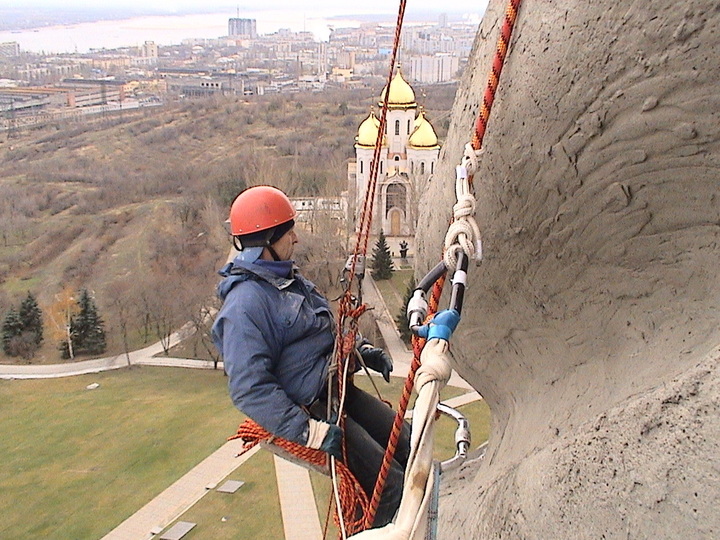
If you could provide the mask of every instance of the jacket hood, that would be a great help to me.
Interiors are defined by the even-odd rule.
[[[250,279],[261,280],[269,283],[279,289],[283,289],[293,282],[293,278],[282,277],[277,275],[273,271],[254,263],[257,257],[250,262],[243,256],[247,250],[243,250],[233,261],[228,263],[217,272],[225,278],[217,285],[217,295],[223,301],[236,284]]]

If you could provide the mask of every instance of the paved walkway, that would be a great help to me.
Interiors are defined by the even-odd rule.
[[[160,494],[104,537],[103,540],[147,540],[159,533],[202,498],[208,490],[215,487],[231,473],[261,449],[257,446],[238,457],[242,450],[243,440],[236,439],[229,441]]]
[[[162,344],[158,342],[143,349],[131,352],[127,355],[123,354],[99,359],[58,364],[38,365],[0,365],[0,379],[31,379],[56,378],[95,373],[128,367],[128,365],[148,365],[213,369],[213,362],[166,357],[154,358],[154,356],[163,352]],[[173,333],[170,337],[169,348],[174,347],[181,339],[182,331]]]
[[[282,515],[283,524],[285,536],[285,540],[320,540],[322,536],[322,529],[308,470],[298,465],[274,455],[275,469]]]

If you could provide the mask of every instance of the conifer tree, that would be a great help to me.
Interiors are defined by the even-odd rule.
[[[409,327],[409,320],[407,316],[407,305],[415,290],[416,286],[416,282],[414,276],[412,276],[408,283],[404,298],[404,301],[399,312],[395,318],[395,321],[397,325],[398,331],[403,342],[409,345],[412,340],[412,333]]]
[[[98,314],[97,308],[94,300],[87,290],[83,289],[80,294],[78,305],[80,309],[79,313],[71,319],[71,333],[73,340],[73,344],[76,351],[82,351],[92,354],[103,353],[106,349],[106,339],[104,327],[104,322]]]
[[[382,230],[381,229],[373,251],[373,256],[372,269],[371,273],[373,278],[377,280],[381,280],[390,279],[394,270],[390,249],[389,249],[386,238]]]
[[[3,349],[6,354],[10,356],[15,356],[17,355],[14,349],[14,343],[15,339],[21,336],[23,331],[22,321],[21,320],[19,314],[15,308],[11,308],[6,315],[3,322],[2,333]]]
[[[42,312],[34,296],[29,291],[27,296],[21,303],[19,311],[19,317],[21,321],[24,332],[28,332],[33,342],[36,346],[40,346],[43,340],[43,327]]]

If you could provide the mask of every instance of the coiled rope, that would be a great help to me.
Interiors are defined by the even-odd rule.
[[[359,483],[345,464],[335,459],[335,470],[339,480],[339,497],[343,519],[341,524],[338,513],[334,515],[336,525],[351,534],[362,531],[364,527],[363,517],[367,512],[368,500],[366,495]],[[229,439],[241,439],[245,442],[243,450],[247,451],[259,443],[263,442],[275,445],[301,460],[321,468],[328,467],[328,454],[322,451],[309,448],[273,435],[252,420],[246,419],[239,427],[236,435]]]

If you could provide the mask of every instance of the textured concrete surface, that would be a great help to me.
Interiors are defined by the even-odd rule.
[[[720,11],[715,0],[635,2],[523,1],[484,140],[479,169],[474,175],[475,217],[482,232],[484,260],[479,268],[470,268],[462,321],[453,337],[453,352],[458,373],[482,394],[493,412],[493,425],[485,459],[460,475],[441,501],[441,538],[557,538],[717,538],[720,534],[720,514],[711,507],[720,497],[717,463],[720,336],[720,95],[717,82],[720,76]],[[456,198],[452,181],[481,106],[507,1],[491,0],[455,99],[450,128],[434,176],[423,186],[418,221],[416,264],[421,272],[437,262]]]

